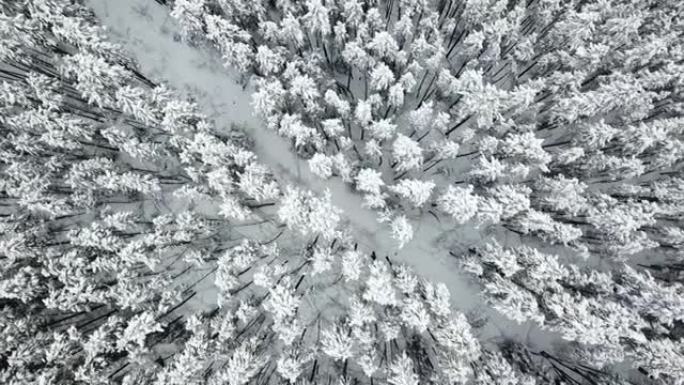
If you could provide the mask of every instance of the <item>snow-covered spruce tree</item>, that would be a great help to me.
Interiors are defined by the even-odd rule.
[[[679,130],[681,105],[678,8],[665,2],[463,2],[278,2],[177,0],[173,15],[188,24],[188,37],[205,34],[219,46],[227,64],[260,76],[257,104],[269,126],[291,139],[302,155],[319,155],[312,164],[319,174],[358,182],[370,206],[382,209],[400,243],[409,241],[412,225],[399,207],[419,209],[430,201],[463,224],[472,218],[560,245],[632,263],[615,273],[571,273],[551,282],[532,282],[552,293],[540,314],[526,312],[544,294],[524,286],[523,269],[537,279],[535,265],[497,254],[484,264],[504,265],[487,290],[518,287],[524,313],[510,311],[515,319],[531,319],[577,343],[568,358],[515,345],[489,349],[476,341],[463,315],[451,313],[444,287],[419,280],[403,268],[362,255],[337,227],[338,216],[328,200],[295,188],[286,190],[280,210],[270,216],[260,209],[279,198],[279,189],[252,154],[218,135],[191,104],[137,73],[116,47],[106,42],[78,2],[31,1],[2,3],[2,140],[0,148],[2,248],[0,377],[6,382],[77,383],[215,383],[350,382],[403,384],[456,383],[612,383],[612,376],[592,366],[624,355],[655,381],[675,384],[681,377],[680,275]],[[216,308],[188,318],[190,299],[212,273],[217,291]],[[244,239],[250,221],[277,218],[282,228],[263,225],[266,236]],[[671,263],[635,263],[645,250],[661,252]],[[587,329],[609,342],[598,347],[578,334]],[[574,316],[548,325],[546,312]],[[288,246],[288,230],[307,238]],[[591,292],[597,279],[607,291]],[[378,167],[380,176],[360,171]]]
[[[681,232],[682,98],[682,3],[674,1],[514,1],[330,1],[228,2],[196,1],[206,18],[221,19],[241,36],[232,40],[251,45],[252,54],[268,49],[286,58],[268,71],[260,70],[261,59],[246,70],[256,85],[254,103],[258,114],[275,130],[293,140],[303,156],[314,157],[313,170],[327,179],[336,173],[321,160],[343,155],[353,169],[350,179],[364,196],[367,207],[378,209],[402,244],[408,241],[411,223],[419,214],[404,215],[405,209],[424,205],[422,198],[456,225],[484,225],[529,238],[536,246],[602,261],[602,265],[620,272],[629,267],[640,277],[650,277],[667,287],[682,283]],[[679,349],[681,321],[674,321],[650,348],[653,355]],[[671,373],[660,376],[657,368],[636,364],[651,376],[669,381]],[[427,186],[418,194],[407,186]],[[536,297],[521,294],[520,300],[531,301]],[[299,126],[290,130],[294,115]]]
[[[543,328],[558,332],[572,344],[568,354],[571,362],[590,363],[600,369],[628,358],[638,370],[661,383],[681,384],[684,372],[684,347],[678,336],[684,319],[684,286],[678,283],[666,284],[653,278],[648,272],[640,272],[624,264],[620,270],[606,273],[561,262],[557,256],[540,252],[533,248],[525,246],[506,248],[494,243],[475,250],[463,259],[464,268],[478,278],[483,286],[483,294],[488,303],[506,316],[518,322],[533,321]],[[553,360],[561,359],[544,353]]]
[[[99,27],[95,26],[90,12],[77,2],[29,1],[2,3],[0,93],[0,259],[3,265],[0,274],[0,377],[3,383],[41,382],[48,383],[107,383],[123,373],[154,371],[155,360],[168,355],[168,346],[175,343],[177,332],[202,281],[212,274],[221,251],[246,235],[233,231],[258,215],[250,210],[274,202],[280,191],[252,153],[218,136],[193,105],[138,73],[117,46],[107,42]],[[271,238],[278,230],[264,228]]]
[[[128,373],[128,379],[143,383],[173,384],[198,383],[261,384],[338,382],[345,383],[436,384],[497,383],[524,384],[575,377],[562,371],[555,373],[546,360],[561,360],[552,356],[538,357],[518,344],[481,345],[464,314],[451,311],[448,291],[444,285],[430,283],[420,279],[403,266],[374,258],[340,241],[324,241],[319,237],[307,237],[308,241],[300,253],[292,252],[290,260],[279,262],[278,254],[284,252],[274,247],[237,246],[228,252],[233,256],[221,263],[217,281],[231,285],[221,291],[220,308],[189,319],[185,324],[183,348],[155,372]],[[609,375],[596,371],[591,378],[606,384],[612,383]]]
[[[384,188],[368,197],[369,206],[385,211],[388,199],[404,199],[397,195],[382,195],[399,179],[413,179],[436,184],[432,205],[442,206],[452,181],[465,185],[479,202],[477,212],[449,210],[443,213],[462,223],[466,217],[554,243],[623,259],[647,249],[670,246],[660,242],[671,225],[656,223],[656,217],[679,211],[668,203],[666,209],[642,192],[676,179],[681,161],[681,41],[679,37],[681,4],[675,1],[614,2],[498,1],[350,1],[264,2],[192,0],[174,2],[172,13],[195,39],[208,38],[219,48],[229,66],[239,68],[254,79],[256,112],[274,129],[291,139],[304,156],[345,157],[353,172],[346,180],[357,181],[356,174],[369,167],[378,169]],[[521,210],[499,208],[504,191],[516,191]],[[626,214],[635,225],[621,230],[610,224],[611,219]],[[573,208],[557,202],[565,188],[574,190]],[[325,178],[335,173],[318,161],[310,165]]]
[[[248,221],[268,217],[259,208],[279,197],[279,190],[252,153],[218,137],[192,104],[177,98],[169,89],[155,85],[110,58],[58,39],[56,31],[66,24],[92,26],[89,13],[78,5],[34,2],[2,9],[16,17],[3,28],[5,42],[23,50],[5,62],[2,102],[2,251],[3,269],[0,284],[2,340],[0,375],[4,382],[97,383],[279,383],[304,378],[354,377],[397,383],[450,376],[461,382],[470,375],[469,364],[479,357],[479,346],[463,316],[457,313],[452,321],[446,288],[420,282],[406,270],[375,261],[349,247],[328,200],[291,187],[280,201],[277,213],[286,226],[307,239],[305,248],[288,246],[282,230],[266,227],[264,240],[246,239]],[[201,302],[190,302],[213,274],[216,305],[198,315],[188,316]],[[87,30],[93,39],[104,38],[96,27]],[[27,46],[21,36],[32,38],[43,45]],[[273,242],[276,238],[285,239],[283,249]],[[429,360],[444,360],[436,370]],[[432,328],[438,337],[427,337]]]

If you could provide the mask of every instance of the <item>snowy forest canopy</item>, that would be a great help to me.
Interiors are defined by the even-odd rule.
[[[451,384],[684,385],[684,3],[673,0],[14,0],[0,3],[0,384],[283,384],[398,385]]]

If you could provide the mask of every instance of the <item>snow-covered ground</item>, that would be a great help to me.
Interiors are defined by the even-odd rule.
[[[229,128],[233,123],[239,126],[251,136],[255,144],[254,150],[262,163],[268,165],[283,185],[294,184],[320,193],[326,189],[330,190],[334,204],[343,210],[357,242],[365,251],[376,251],[380,257],[388,255],[395,261],[406,263],[425,279],[436,282],[444,282],[451,290],[453,307],[464,312],[476,312],[489,318],[490,324],[483,332],[485,338],[503,335],[524,340],[542,348],[548,348],[554,337],[528,324],[518,325],[502,317],[482,303],[477,289],[458,268],[457,260],[449,255],[449,250],[466,251],[469,246],[482,242],[487,236],[468,226],[459,227],[447,222],[439,223],[429,214],[412,220],[415,231],[414,239],[400,251],[385,225],[378,223],[376,213],[361,207],[361,196],[353,192],[350,186],[338,179],[322,180],[310,172],[307,163],[290,150],[289,142],[268,129],[251,111],[251,87],[242,88],[237,72],[223,67],[219,57],[210,49],[189,46],[179,39],[179,28],[164,7],[151,0],[88,0],[89,5],[109,31],[113,39],[118,40],[137,61],[143,73],[147,76],[168,82],[173,87],[191,94],[207,116],[214,120],[217,127]],[[515,234],[507,233],[497,236],[500,242]]]

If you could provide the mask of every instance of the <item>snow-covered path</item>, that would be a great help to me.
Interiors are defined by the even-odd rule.
[[[381,256],[390,255],[393,260],[409,264],[420,276],[435,282],[445,282],[452,293],[452,303],[458,310],[480,312],[492,321],[486,332],[487,336],[505,335],[524,339],[528,338],[536,344],[547,345],[550,340],[549,335],[527,325],[518,325],[507,320],[483,304],[477,289],[460,273],[454,258],[449,256],[448,250],[456,245],[462,250],[473,244],[481,242],[482,234],[467,227],[458,230],[452,223],[439,223],[427,214],[413,222],[415,229],[415,239],[403,249],[398,250],[385,225],[379,224],[375,213],[361,207],[362,198],[339,179],[322,181],[310,172],[307,164],[290,151],[289,142],[270,131],[251,113],[251,88],[243,89],[237,80],[239,75],[224,68],[214,51],[190,46],[178,39],[179,28],[164,7],[151,0],[88,0],[89,5],[109,31],[112,38],[119,41],[139,64],[141,70],[147,76],[168,82],[174,88],[191,93],[205,114],[214,120],[218,128],[237,124],[255,140],[254,150],[261,162],[270,167],[283,184],[291,183],[321,193],[327,188],[331,191],[333,203],[343,210],[361,247],[369,251],[375,250]]]

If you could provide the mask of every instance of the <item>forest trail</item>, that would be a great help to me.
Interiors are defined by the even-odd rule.
[[[414,239],[399,251],[395,241],[391,239],[387,225],[378,223],[376,213],[361,207],[362,201],[360,194],[353,192],[349,185],[336,178],[324,181],[311,173],[307,164],[291,151],[289,142],[268,129],[252,112],[251,101],[252,87],[243,88],[238,80],[240,76],[237,72],[224,68],[217,53],[203,47],[191,47],[180,39],[180,29],[164,7],[151,0],[88,0],[88,4],[106,27],[113,40],[121,44],[136,61],[144,74],[152,78],[162,79],[175,89],[190,93],[206,115],[215,122],[218,128],[239,125],[254,141],[254,151],[261,162],[269,167],[282,185],[292,184],[320,193],[330,189],[333,204],[344,211],[344,217],[350,224],[353,233],[361,248],[368,252],[375,251],[382,257],[389,255],[392,260],[410,265],[418,275],[433,282],[444,282],[450,290],[452,305],[461,312],[473,312],[492,321],[484,329],[481,337],[486,338],[504,335],[519,340],[526,340],[541,348],[547,348],[556,337],[527,324],[520,325],[506,319],[483,303],[478,290],[460,270],[455,259],[449,255],[449,250],[457,244],[460,251],[466,251],[468,246],[482,242],[483,234],[466,226],[459,228],[452,223],[439,223],[430,214],[411,219],[415,232]]]

